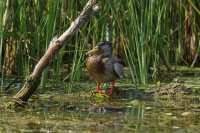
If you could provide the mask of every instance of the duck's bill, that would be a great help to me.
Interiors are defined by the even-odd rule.
[[[93,55],[98,53],[99,51],[99,49],[95,47],[96,48],[94,48],[86,53],[87,57],[89,55]]]

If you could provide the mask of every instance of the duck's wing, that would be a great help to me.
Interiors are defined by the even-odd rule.
[[[119,78],[123,78],[123,65],[121,59],[118,58],[114,56],[115,57],[105,57],[101,58],[102,64],[104,64],[106,70],[111,72],[115,72],[113,73]]]
[[[117,75],[119,78],[123,78],[123,65],[117,62],[113,64],[114,70],[114,71]]]
[[[117,75],[119,78],[123,78],[124,76],[123,67],[122,62],[119,58],[115,57],[112,59],[114,60],[113,67],[114,71]]]

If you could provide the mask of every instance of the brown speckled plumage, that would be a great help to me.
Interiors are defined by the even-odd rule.
[[[96,47],[88,52],[88,57],[86,61],[86,68],[90,76],[95,80],[97,84],[110,82],[114,82],[116,79],[124,77],[123,76],[123,67],[119,59],[116,57],[112,55],[112,48],[110,43],[108,42],[100,42]]]

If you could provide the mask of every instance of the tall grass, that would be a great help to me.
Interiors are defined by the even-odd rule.
[[[2,52],[3,38],[3,15],[4,9],[3,11],[4,7],[4,4],[6,4],[2,2],[4,1],[0,1],[0,64],[2,64]],[[1,75],[1,89],[0,89],[2,93],[3,80],[3,77]],[[2,72],[2,65],[0,65],[0,69]]]
[[[2,59],[3,61],[3,42],[4,36],[5,26],[9,13],[8,14],[9,10],[10,1],[8,0],[4,2],[2,1],[0,1],[0,72],[2,73],[1,75],[1,93],[3,90],[3,86],[4,74],[1,72],[4,70],[2,70],[3,68],[1,64],[3,64],[2,61],[3,63]]]
[[[118,28],[119,35],[125,40],[121,42],[124,46],[124,51],[127,63],[130,69],[131,76],[134,82],[139,83],[146,84],[152,76],[154,76],[157,71],[157,67],[160,62],[160,54],[165,55],[164,50],[161,49],[167,45],[163,40],[164,36],[168,30],[165,30],[165,26],[164,22],[166,22],[164,19],[164,15],[168,12],[167,7],[169,6],[169,2],[164,1],[160,0],[150,0],[130,1],[126,0],[128,1],[121,3],[119,10],[112,8],[113,14],[112,14],[115,18],[114,22],[116,24],[114,28]],[[113,5],[117,5],[113,3]],[[119,11],[123,10],[123,12]]]
[[[6,3],[2,1],[0,1],[0,64],[2,64],[2,54],[3,40],[3,30],[4,24],[3,26],[4,22],[3,23],[4,10],[5,8],[4,7]],[[2,67],[1,65],[0,67],[1,69],[0,70],[2,70],[1,66]]]
[[[42,80],[42,84],[44,87],[49,77],[49,75],[56,80],[61,80],[62,75],[69,76],[70,81],[79,80],[85,75],[84,62],[85,58],[84,53],[98,42],[106,39],[106,22],[108,17],[112,16],[112,22],[113,30],[112,37],[112,42],[118,42],[123,48],[123,54],[122,56],[129,68],[131,77],[133,83],[145,84],[153,79],[157,79],[159,66],[163,64],[166,66],[171,63],[176,63],[181,55],[181,49],[183,37],[184,15],[184,6],[187,2],[168,0],[122,0],[124,1],[114,0],[110,1],[104,0],[100,1],[101,6],[101,10],[92,21],[88,23],[86,27],[80,30],[66,47],[62,49],[53,62],[53,64],[43,73]],[[3,64],[3,57],[5,45],[3,43],[3,35],[6,34],[6,37],[11,37],[18,41],[16,45],[17,49],[17,55],[14,68],[18,75],[25,77],[30,73],[37,62],[44,53],[53,37],[60,34],[67,29],[70,24],[79,13],[87,1],[87,0],[78,1],[56,0],[47,0],[43,1],[39,0],[30,1],[24,0],[17,0],[11,1],[11,6],[9,10],[11,14],[11,18],[10,22],[13,27],[13,31],[11,32],[3,30],[3,16],[6,11],[6,1],[0,1],[0,53],[1,57],[0,59],[1,67]],[[71,71],[63,74],[63,64],[69,64]],[[198,1],[195,5],[199,7]],[[113,43],[114,48],[118,46]],[[118,37],[120,41],[116,41]]]

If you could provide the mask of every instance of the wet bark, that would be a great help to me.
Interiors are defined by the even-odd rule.
[[[39,61],[35,67],[33,71],[27,78],[23,86],[19,92],[14,96],[14,105],[17,106],[23,106],[27,102],[29,98],[35,91],[38,87],[40,83],[41,76],[43,71],[52,61],[55,56],[61,48],[62,46],[63,48],[63,44],[65,41],[69,41],[70,39],[73,35],[76,32],[97,12],[99,8],[97,4],[96,0],[89,0],[85,6],[83,10],[80,15],[76,18],[74,22],[72,22],[70,26],[60,37],[55,39],[51,41],[49,47],[44,55]]]

